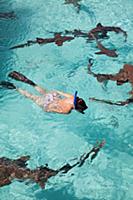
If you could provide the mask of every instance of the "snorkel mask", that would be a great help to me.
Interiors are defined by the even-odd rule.
[[[76,110],[81,113],[84,114],[85,114],[84,111],[85,110],[88,108],[86,104],[85,105],[85,101],[81,98],[80,99],[77,95],[78,92],[76,91],[74,95],[74,103],[73,101],[74,105],[75,110]]]

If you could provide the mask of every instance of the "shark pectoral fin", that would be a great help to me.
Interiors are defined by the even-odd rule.
[[[38,183],[41,188],[44,189],[45,189],[45,183],[43,181],[39,181]]]
[[[100,51],[99,52],[95,52],[95,54],[100,54],[98,55],[103,54],[105,53],[101,51]]]
[[[0,187],[11,184],[11,180],[8,178],[4,178],[6,179],[1,180],[0,185]]]
[[[43,38],[36,37],[38,38],[35,39],[39,40],[43,40]]]
[[[63,41],[55,41],[55,44],[58,46],[62,46],[63,45]]]

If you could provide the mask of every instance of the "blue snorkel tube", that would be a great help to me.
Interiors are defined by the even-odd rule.
[[[77,90],[74,95],[74,106],[76,109],[77,99],[77,92],[78,94]]]
[[[77,94],[79,92],[75,91],[73,105],[74,103],[74,109],[83,114],[85,114],[84,111],[84,109],[85,111],[88,107],[83,99],[78,97]]]

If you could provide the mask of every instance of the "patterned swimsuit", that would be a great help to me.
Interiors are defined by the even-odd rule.
[[[44,109],[47,109],[48,105],[52,103],[54,101],[58,99],[59,99],[60,95],[59,94],[55,92],[50,92],[52,93],[46,93],[46,95],[43,95],[43,105]]]

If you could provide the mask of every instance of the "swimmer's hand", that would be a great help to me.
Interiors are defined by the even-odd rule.
[[[88,99],[91,101],[95,101],[108,104],[113,105],[119,105],[119,101],[118,103],[113,103],[112,101],[108,100],[99,99],[92,97]]]
[[[90,101],[94,101],[96,99],[94,97],[90,97],[89,99]]]
[[[97,99],[94,97],[90,97],[89,100],[91,101],[95,101],[104,102],[104,100]]]
[[[124,101],[113,102],[109,100],[97,99],[93,97],[91,98],[89,98],[89,100],[94,101],[96,101],[104,103],[111,105],[124,106],[130,104],[128,103],[133,103],[133,99],[131,98]]]

